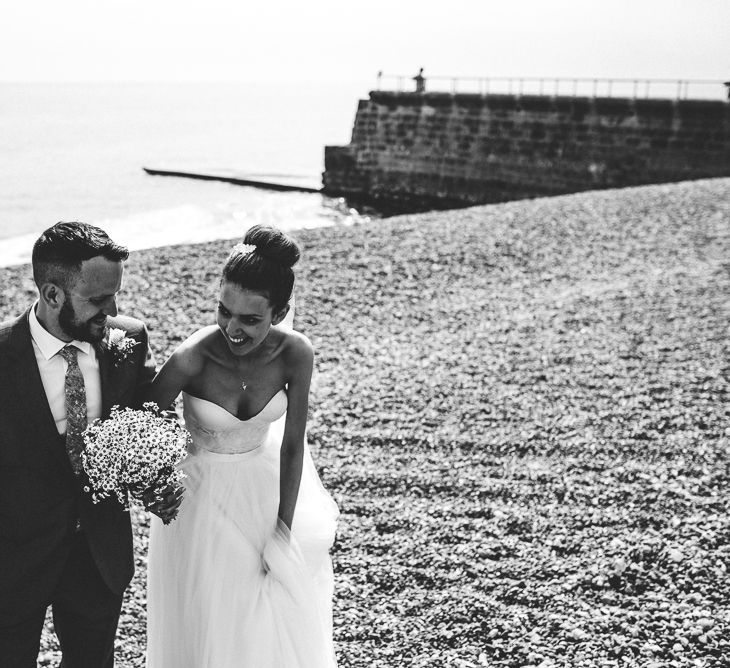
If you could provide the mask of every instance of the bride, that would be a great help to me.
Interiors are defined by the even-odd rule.
[[[152,518],[148,564],[148,668],[327,668],[336,666],[332,638],[333,577],[329,549],[333,543],[338,509],[318,479],[305,439],[309,389],[313,366],[313,349],[307,337],[284,326],[294,282],[293,267],[300,255],[295,241],[272,227],[255,226],[248,231],[243,242],[233,248],[223,269],[217,311],[217,325],[202,328],[179,346],[155,377],[150,399],[165,408],[183,391],[184,419],[193,441],[183,467],[186,474],[184,499],[176,520],[168,525]]]

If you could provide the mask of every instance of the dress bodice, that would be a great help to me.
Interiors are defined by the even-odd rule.
[[[241,420],[221,406],[213,402],[183,393],[184,415],[186,426],[192,437],[191,453],[200,453],[200,450],[218,454],[241,454],[256,450],[264,443],[272,424],[286,414],[288,404],[286,391],[282,389],[274,395],[259,413],[246,420]]]

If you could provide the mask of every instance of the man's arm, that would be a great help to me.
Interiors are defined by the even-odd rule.
[[[142,367],[139,371],[135,389],[135,405],[139,408],[148,396],[152,380],[155,376],[157,371],[153,353],[149,344],[149,335],[144,323],[139,334],[140,345],[144,351],[144,359]]]
[[[167,524],[176,516],[182,497],[182,488],[167,487],[161,490],[149,490],[143,494],[142,498],[145,508],[159,517]],[[135,391],[135,405],[141,407],[148,398],[152,381],[157,372],[153,353],[149,344],[149,335],[145,325],[143,323],[139,336],[140,345],[144,351],[143,364],[138,373]]]

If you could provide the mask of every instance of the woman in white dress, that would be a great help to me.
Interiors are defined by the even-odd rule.
[[[177,519],[168,525],[152,519],[148,564],[148,668],[334,668],[331,616],[333,577],[329,551],[334,539],[338,509],[320,483],[304,437],[314,350],[306,337],[283,325],[294,283],[293,267],[300,255],[295,241],[274,228],[255,226],[230,253],[222,273],[216,323],[195,333],[172,354],[153,382],[151,400],[168,407],[182,391],[185,422],[193,440],[183,467],[186,474],[184,496]]]

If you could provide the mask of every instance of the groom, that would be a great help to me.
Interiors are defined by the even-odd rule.
[[[124,591],[133,576],[134,566],[130,517],[114,498],[95,505],[83,488],[88,480],[80,464],[85,423],[108,416],[113,405],[136,407],[156,372],[145,326],[138,320],[117,315],[116,297],[121,286],[127,249],[114,243],[102,229],[81,223],[59,223],[44,232],[33,247],[32,264],[39,299],[19,317],[0,325],[0,667],[35,668],[46,609],[51,604],[55,629],[62,651],[64,668],[107,668],[113,666],[114,640]],[[163,517],[173,515],[180,500],[168,497],[147,508]],[[125,331],[124,347],[118,345],[119,332],[110,340],[111,328]]]

